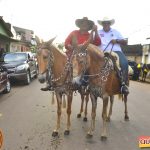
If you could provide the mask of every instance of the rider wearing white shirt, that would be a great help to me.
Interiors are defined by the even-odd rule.
[[[114,19],[110,19],[105,17],[103,20],[98,20],[98,22],[101,26],[102,24],[103,29],[99,30],[98,29],[98,33],[101,39],[101,45],[99,45],[100,49],[106,52],[112,51],[118,54],[121,68],[121,92],[124,94],[128,94],[129,92],[127,85],[128,85],[128,62],[125,56],[122,51],[120,44],[125,45],[127,44],[127,42],[120,33],[116,30],[111,28],[110,26],[114,24],[115,20]]]
[[[98,33],[101,39],[101,45],[99,46],[101,50],[109,51],[112,49],[112,45],[113,47],[113,51],[122,51],[120,46],[121,45],[117,43],[115,44],[113,46],[111,42],[109,45],[109,43],[112,39],[116,39],[121,40],[124,38],[122,36],[117,30],[110,28],[111,29],[107,32],[104,31],[104,29],[99,30]],[[108,44],[108,48],[107,46]],[[106,50],[105,49],[106,47]]]

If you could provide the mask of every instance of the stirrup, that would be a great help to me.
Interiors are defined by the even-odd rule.
[[[124,84],[122,84],[121,89],[121,94],[124,94],[128,95],[129,93],[128,86]]]
[[[49,85],[43,88],[41,88],[41,91],[49,91],[53,88],[49,86]]]

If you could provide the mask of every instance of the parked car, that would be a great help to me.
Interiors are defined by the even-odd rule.
[[[133,73],[134,75],[134,72],[131,66],[129,64],[128,67],[128,71],[129,79],[132,79]]]
[[[130,67],[134,70],[137,64],[135,61],[128,60],[128,63]]]
[[[7,72],[1,65],[0,67],[0,93],[9,93],[11,90],[11,86],[8,76]]]
[[[9,53],[3,54],[1,61],[1,65],[5,68],[7,69],[10,79],[11,80],[15,80],[24,81],[26,85],[27,84],[30,84],[32,78],[37,77],[38,71],[37,67],[36,62],[33,58],[33,56],[31,52],[16,52],[12,53]]]

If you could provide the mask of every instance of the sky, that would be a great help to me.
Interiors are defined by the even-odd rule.
[[[97,24],[97,20],[102,20],[104,16],[115,19],[115,24],[111,27],[119,30],[124,37],[129,39],[129,44],[143,44],[147,42],[146,38],[150,37],[150,0],[123,0],[125,1],[117,0],[58,0],[0,0],[0,16],[2,16],[5,21],[10,23],[15,26],[27,29],[33,30],[35,34],[41,38],[46,41],[57,35],[56,42],[64,42],[65,39],[72,30],[79,29],[75,25],[75,20],[80,19],[84,17],[88,17],[91,21],[92,19],[98,27],[98,29],[103,28]]]

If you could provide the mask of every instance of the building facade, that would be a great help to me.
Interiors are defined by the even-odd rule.
[[[122,49],[128,60],[133,61],[135,61],[137,63],[141,63],[142,62],[143,50],[141,49],[143,49],[141,44],[136,44],[138,45],[130,45],[122,46]]]
[[[36,45],[36,43],[34,41],[35,37],[34,39],[34,32],[31,30],[18,27],[14,26],[13,25],[12,30],[14,30],[14,39],[18,40],[17,41],[11,42],[10,47],[10,52],[14,52],[19,51],[21,52],[26,51],[31,51],[31,47],[34,45]]]
[[[143,45],[143,50],[142,63],[150,64],[150,44],[147,44]]]
[[[9,52],[10,50],[10,44],[12,40],[11,41],[11,37],[13,37],[13,35],[10,28],[9,29],[9,24],[8,24],[4,21],[2,16],[0,16],[0,54],[1,54],[5,52]]]

